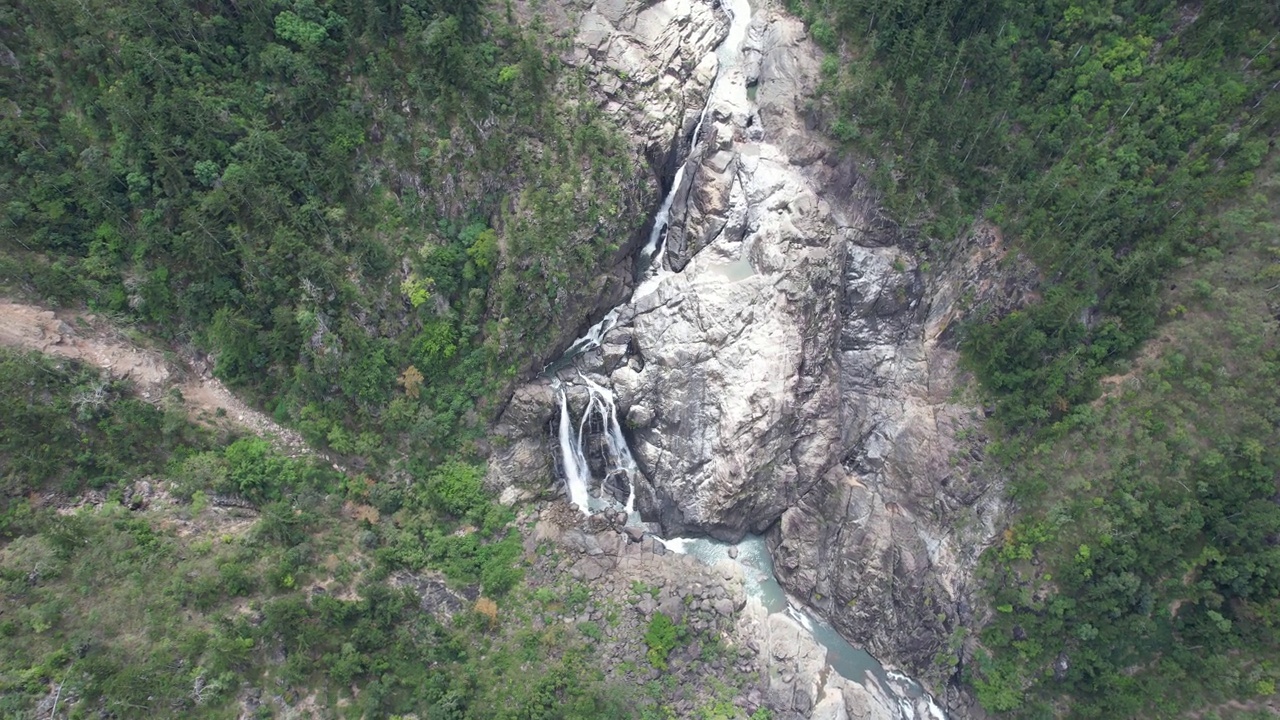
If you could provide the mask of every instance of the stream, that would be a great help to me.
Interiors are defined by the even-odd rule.
[[[559,407],[557,434],[560,466],[569,500],[583,513],[624,510],[628,516],[628,524],[643,524],[635,508],[635,479],[640,472],[620,424],[613,391],[579,373],[566,379],[578,356],[600,347],[606,335],[616,324],[621,306],[614,308],[570,346],[562,357],[544,368],[543,375],[551,379]],[[657,538],[672,552],[688,554],[710,564],[731,558],[743,568],[746,595],[761,603],[770,614],[781,614],[811,635],[827,652],[827,662],[836,672],[851,681],[875,687],[894,702],[898,720],[945,720],[946,716],[917,682],[906,676],[886,669],[868,653],[849,644],[834,628],[788,597],[774,575],[773,562],[763,537],[748,536],[735,545],[704,538]],[[728,35],[717,49],[718,71],[695,129],[690,153],[677,170],[670,188],[655,216],[652,231],[638,258],[639,281],[629,303],[652,293],[668,277],[674,274],[665,264],[666,233],[671,208],[692,158],[699,156],[701,129],[723,79],[736,77],[725,70],[740,66],[752,9],[748,0],[723,0],[723,6],[731,21]],[[584,451],[589,435],[602,437],[606,468],[605,478],[595,478]],[[754,271],[746,257],[712,269],[722,279],[732,283],[750,276]],[[570,407],[565,384],[580,384],[588,390],[587,406],[575,424]],[[603,489],[620,478],[626,481],[626,500],[611,496]],[[600,493],[592,495],[592,486],[600,485]]]

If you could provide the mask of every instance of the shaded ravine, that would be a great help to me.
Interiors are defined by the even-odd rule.
[[[559,407],[556,425],[558,464],[568,499],[583,513],[624,510],[630,525],[644,525],[635,509],[636,481],[640,472],[620,423],[612,389],[590,379],[576,368],[578,357],[600,348],[607,333],[616,326],[620,309],[647,296],[677,272],[666,263],[666,239],[672,206],[681,190],[687,168],[700,153],[702,127],[728,69],[740,65],[752,9],[746,0],[729,0],[722,5],[730,17],[730,31],[717,50],[718,72],[694,130],[689,155],[676,171],[671,187],[655,215],[652,232],[637,261],[641,275],[629,301],[610,311],[571,346],[562,358],[548,365],[542,374],[550,380]],[[870,654],[849,644],[837,631],[787,596],[774,575],[772,558],[762,537],[749,535],[736,545],[703,538],[658,538],[670,551],[693,556],[709,564],[732,558],[744,571],[746,593],[770,615],[783,616],[826,649],[829,668],[849,680],[873,688],[893,701],[892,709],[898,719],[946,719],[943,712],[914,680],[881,666]],[[746,257],[715,270],[725,280],[733,283],[755,273]],[[568,391],[577,384],[586,389],[586,405],[575,424]],[[597,453],[603,462],[603,472],[593,471],[586,444],[591,437],[600,438]]]

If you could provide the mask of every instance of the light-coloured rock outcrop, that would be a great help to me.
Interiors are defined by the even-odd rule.
[[[969,650],[949,642],[969,619],[968,577],[995,530],[1000,483],[982,471],[981,409],[965,398],[953,331],[968,307],[977,302],[1016,305],[1031,276],[996,267],[1004,252],[996,232],[977,232],[925,269],[912,237],[884,218],[855,166],[823,140],[808,101],[819,80],[821,57],[799,21],[772,7],[756,10],[740,56],[715,61],[715,90],[673,201],[666,241],[666,266],[673,270],[639,289],[597,351],[575,360],[576,370],[614,388],[642,475],[636,505],[668,535],[704,533],[728,540],[767,530],[779,579],[789,592],[822,612],[848,639],[915,675],[940,697]],[[555,462],[546,431],[556,411],[546,386],[520,395],[498,431],[512,440],[491,464],[495,485],[508,486],[533,466],[545,478]],[[829,693],[813,697],[813,713],[836,704]],[[650,133],[649,116],[640,116],[637,137]],[[961,711],[963,697],[945,697],[952,710]],[[575,418],[586,402],[570,394]],[[689,77],[700,86],[702,59]]]
[[[617,368],[610,376],[622,404],[653,408],[654,418],[646,424],[633,417],[635,454],[652,482],[653,508],[667,532],[699,531],[734,540],[747,531],[763,532],[785,509],[797,503],[835,460],[828,449],[840,443],[838,368],[834,351],[839,334],[839,302],[847,219],[816,191],[821,186],[805,172],[818,157],[794,108],[802,95],[783,105],[781,83],[795,90],[811,86],[818,63],[815,50],[799,41],[804,35],[798,22],[753,22],[742,62],[724,69],[702,130],[700,155],[691,159],[687,206],[673,210],[668,246],[671,256],[696,252],[679,273],[664,278],[654,291],[627,307],[614,334],[628,334],[643,359],[643,369]],[[747,93],[751,84],[758,84],[759,112]],[[823,166],[811,170],[825,177],[833,170]]]
[[[672,654],[665,685],[681,687],[677,694],[687,698],[705,690],[707,672],[725,671],[726,688],[733,691],[735,705],[748,715],[763,707],[780,720],[819,718],[826,720],[896,720],[895,701],[876,678],[852,679],[844,677],[828,662],[828,653],[800,623],[783,613],[769,611],[759,599],[746,593],[745,572],[755,570],[728,558],[711,564],[667,550],[661,542],[630,527],[620,528],[615,517],[602,513],[589,519],[559,503],[545,506],[525,540],[535,583],[564,572],[575,580],[589,583],[591,598],[575,621],[593,621],[600,608],[619,608],[612,622],[601,623],[600,649],[607,661],[606,673],[619,683],[639,679],[627,675],[626,666],[639,666],[641,677],[658,675],[643,656],[641,636],[656,613],[662,613],[683,629],[684,642]],[[699,656],[696,649],[710,639],[718,651]],[[672,704],[681,717],[693,716],[692,705]],[[547,566],[550,557],[558,558],[557,573]]]
[[[827,660],[827,650],[817,643],[811,634],[792,619],[783,614],[769,614],[758,602],[750,601],[744,611],[739,630],[760,646],[766,673],[769,705],[791,716],[821,720],[895,720],[894,702],[873,677],[861,683],[844,677],[832,669]]]
[[[554,297],[543,295],[536,312],[542,322],[509,336],[510,345],[531,350],[516,371],[535,374],[546,360],[559,356],[582,331],[611,308],[627,300],[634,288],[636,251],[647,242],[652,224],[652,208],[666,191],[677,158],[683,157],[716,69],[713,51],[726,31],[725,15],[709,0],[609,0],[599,3],[580,0],[516,0],[506,9],[533,30],[559,58],[554,60],[562,116],[579,118],[599,112],[617,120],[624,156],[616,158],[619,148],[612,133],[586,144],[583,162],[596,162],[602,154],[617,162],[608,181],[596,181],[596,172],[584,172],[575,192],[609,194],[609,208],[593,223],[555,230],[560,246],[592,253],[591,261],[554,267],[507,242],[512,237],[520,238],[540,196],[528,178],[512,177],[509,182],[525,189],[509,194],[503,209],[488,220],[498,233],[501,265],[534,283],[517,289],[530,296],[548,287],[530,279],[540,276],[546,284],[556,282]],[[500,292],[488,295],[489,315],[498,318],[511,312]],[[512,138],[536,155],[550,152],[540,145],[549,138]],[[471,211],[459,204],[443,212],[457,216]],[[476,197],[491,191],[474,187]],[[504,316],[500,323],[519,325]],[[559,190],[569,191],[572,181]],[[543,324],[552,314],[556,321]],[[465,144],[454,148],[465,153]]]
[[[928,279],[896,267],[870,237],[855,235],[847,266],[839,352],[842,431],[840,459],[799,503],[785,511],[770,537],[780,582],[819,610],[853,642],[909,670],[940,694],[958,664],[968,660],[969,647],[949,645],[957,629],[970,623],[970,577],[980,555],[994,536],[1000,509],[999,479],[988,475],[982,463],[983,436],[980,409],[960,398],[958,356],[949,337],[963,309],[957,304],[964,293],[998,304],[1016,304],[1029,277],[997,284],[991,279],[1016,274],[994,268],[1004,253],[994,234],[981,232],[956,248],[950,261]],[[963,698],[948,697],[952,709],[963,706]]]
[[[1022,284],[995,282],[1002,250],[995,234],[982,233],[958,245],[931,274],[920,269],[912,240],[883,218],[859,175],[815,131],[805,103],[817,84],[821,58],[798,21],[771,9],[756,13],[740,65],[724,67],[716,88],[698,149],[672,209],[667,258],[679,272],[627,308],[614,331],[641,361],[606,367],[622,405],[642,409],[631,421],[634,451],[651,485],[642,503],[669,533],[703,532],[728,539],[769,528],[779,579],[788,590],[820,610],[850,639],[940,689],[963,659],[947,642],[967,618],[968,577],[995,528],[999,485],[981,470],[981,410],[956,396],[962,388],[952,333],[966,301],[1016,302]]]
[[[660,185],[675,173],[674,164],[688,152],[688,139],[702,110],[717,68],[714,50],[728,31],[724,13],[705,0],[606,0],[602,2],[566,1],[516,4],[522,16],[541,25],[565,44],[562,61],[582,71],[604,112],[617,119],[619,128],[629,137],[635,156],[644,159],[654,171],[654,185]],[[489,483],[508,504],[533,497],[546,489],[554,467],[543,435],[555,404],[547,383],[535,382],[516,389],[493,433]],[[651,222],[620,248],[627,260],[618,263],[598,285],[603,288],[594,306],[598,314],[625,298],[633,285],[631,256],[650,232]],[[555,347],[562,350],[590,315],[576,307],[565,307],[567,331]],[[574,407],[580,412],[585,402],[585,392],[574,396]]]
[[[568,47],[561,57],[568,65],[583,70],[604,112],[615,118],[656,170],[668,176],[674,173],[674,163],[687,152],[686,136],[692,131],[716,72],[715,50],[728,30],[725,15],[716,5],[705,0],[563,0],[559,2],[521,3],[522,15],[539,18],[545,28],[564,39]]]

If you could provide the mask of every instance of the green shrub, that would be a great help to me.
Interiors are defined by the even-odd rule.
[[[674,624],[670,617],[661,612],[655,612],[647,628],[644,639],[648,648],[647,657],[652,666],[661,670],[666,670],[669,653],[677,646],[681,629]]]
[[[602,641],[604,636],[603,631],[597,623],[590,621],[579,622],[577,626],[580,632],[585,636],[597,642]]]
[[[482,522],[490,504],[490,498],[483,488],[484,466],[456,462],[448,462],[437,469],[427,478],[427,487],[430,502],[433,508],[454,518],[477,523]]]

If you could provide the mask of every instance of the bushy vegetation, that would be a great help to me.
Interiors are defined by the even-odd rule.
[[[541,631],[528,627],[517,608],[531,601],[518,591],[522,562],[509,511],[494,507],[479,486],[480,468],[454,460],[418,480],[394,487],[343,476],[309,460],[283,457],[257,437],[223,441],[131,397],[127,387],[79,367],[0,349],[3,487],[0,540],[0,715],[25,717],[41,702],[77,716],[224,717],[246,707],[267,718],[309,701],[352,717],[403,714],[450,718],[627,718],[626,689],[608,688],[591,664],[590,646],[558,625]],[[476,588],[486,593],[474,605],[426,606],[411,582],[390,582],[392,571],[420,579],[443,573],[461,598]],[[90,413],[79,406],[87,390],[105,388]],[[84,490],[104,492],[101,504],[84,503]],[[152,488],[147,498],[123,503],[141,492],[141,480]],[[387,516],[364,504],[374,496]]]
[[[1021,508],[1020,517],[987,560],[988,586],[995,615],[980,637],[992,653],[972,678],[988,708],[1043,714],[1059,694],[1070,693],[1074,713],[1081,716],[1171,716],[1187,709],[1274,695],[1280,675],[1280,550],[1280,506],[1276,503],[1280,422],[1275,389],[1280,386],[1280,328],[1272,317],[1280,308],[1273,292],[1280,254],[1279,184],[1269,166],[1256,194],[1220,219],[1222,252],[1209,249],[1195,267],[1176,274],[1162,304],[1166,318],[1155,343],[1101,401],[1075,414],[1071,426],[1040,442],[1004,442],[1005,463],[1016,469],[1009,491]]]
[[[66,363],[59,363],[0,348],[0,479],[0,499],[5,505],[0,517],[0,538],[20,530],[27,515],[22,498],[29,493],[53,492],[70,494],[107,487],[127,475],[138,475],[161,470],[174,452],[198,448],[208,441],[206,434],[188,424],[181,408],[160,409],[134,398],[123,383],[112,381],[94,371]]]
[[[648,647],[647,657],[651,665],[661,670],[666,670],[668,657],[679,641],[679,637],[682,633],[682,628],[676,625],[669,616],[661,612],[655,612],[649,624],[644,637],[645,642]]]
[[[511,629],[503,612],[521,601],[520,541],[509,512],[487,498],[472,451],[502,389],[550,350],[565,308],[581,303],[651,201],[621,141],[559,60],[545,28],[479,2],[52,0],[0,6],[0,278],[6,289],[55,303],[79,303],[213,355],[219,376],[339,455],[359,456],[369,475],[343,476],[313,462],[280,456],[263,439],[218,437],[188,424],[177,402],[141,403],[124,386],[77,366],[0,351],[0,715],[21,714],[42,702],[127,716],[221,716],[259,692],[262,714],[310,700],[355,716],[500,717],[624,717],[634,709],[591,668],[588,640],[600,626]],[[1280,6],[1263,0],[1135,1],[792,0],[828,53],[815,110],[833,137],[861,156],[907,236],[932,256],[979,219],[995,225],[1042,270],[1038,301],[1006,316],[975,308],[961,347],[1006,435],[991,456],[1008,467],[1018,517],[983,566],[991,616],[979,637],[986,653],[966,673],[986,708],[1035,716],[1171,715],[1274,694],[1280,675],[1280,534],[1275,285],[1280,279],[1272,140],[1280,123]],[[448,619],[421,610],[419,596],[389,580],[436,573],[480,598]],[[662,668],[681,630],[658,612],[644,635],[651,665]],[[128,509],[121,503],[143,477],[172,495],[165,510]],[[101,507],[76,507],[89,490],[105,494]],[[237,516],[215,502],[253,507]]]
[[[479,433],[512,376],[536,366],[557,339],[564,309],[594,298],[594,279],[633,232],[651,191],[620,137],[584,96],[578,77],[561,66],[545,28],[479,2],[311,0],[189,3],[172,0],[53,0],[0,7],[0,255],[0,278],[43,301],[79,304],[132,321],[169,340],[191,343],[214,356],[218,375],[335,452],[381,462],[405,446],[441,460]]]
[[[832,135],[863,155],[895,216],[937,255],[977,217],[998,225],[1038,264],[1044,279],[1039,302],[1008,315],[990,317],[970,324],[964,342],[965,358],[990,395],[997,418],[1010,427],[1046,426],[1096,396],[1098,379],[1150,335],[1158,319],[1160,281],[1183,259],[1211,243],[1212,209],[1251,185],[1280,121],[1280,47],[1273,36],[1280,28],[1279,6],[1263,0],[1201,3],[1056,0],[1038,3],[1015,2],[798,0],[792,5],[810,18],[813,36],[829,49],[820,104]]]
[[[210,354],[218,377],[359,470],[342,475],[313,460],[283,457],[261,438],[225,438],[190,426],[176,397],[153,407],[89,370],[0,352],[0,654],[0,715],[30,713],[40,702],[85,715],[221,717],[255,705],[263,717],[309,702],[351,717],[628,718],[625,689],[605,688],[579,633],[511,627],[512,609],[523,602],[521,548],[512,513],[487,497],[476,460],[483,429],[515,376],[539,365],[598,293],[597,275],[616,261],[654,200],[647,173],[588,96],[578,73],[561,65],[555,33],[508,5],[430,0],[213,2],[56,0],[0,6],[0,290],[50,304],[82,305],[180,348]],[[473,602],[453,611],[422,607],[413,582],[438,577]],[[142,478],[161,492],[151,508],[127,501]]]
[[[792,7],[807,17],[814,38],[828,50],[818,108],[831,135],[862,157],[908,239],[917,238],[923,255],[946,256],[948,243],[978,220],[1001,227],[1013,251],[1034,260],[1042,275],[1033,304],[1003,316],[974,308],[960,348],[1003,435],[990,456],[1005,467],[1016,515],[1000,543],[984,559],[990,617],[980,635],[985,654],[966,674],[986,709],[1030,716],[1167,717],[1275,694],[1277,681],[1280,510],[1277,505],[1277,306],[1276,185],[1271,148],[1280,120],[1280,6],[1269,2],[951,2],[799,0]]]

